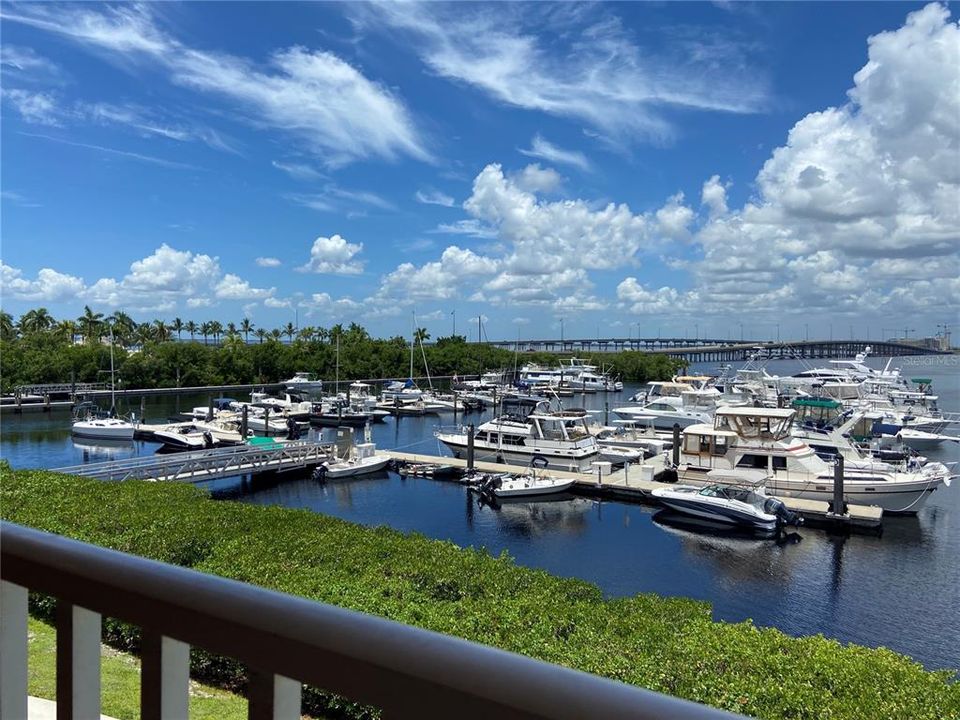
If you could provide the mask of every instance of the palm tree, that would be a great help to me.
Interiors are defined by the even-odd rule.
[[[218,321],[212,321],[210,324],[210,329],[211,333],[214,337],[215,344],[219,344],[219,339],[223,332],[223,328],[222,324]]]
[[[262,328],[257,328],[254,334],[258,338],[260,343],[262,343],[268,334],[266,330]]]
[[[430,338],[430,334],[426,328],[417,328],[414,335],[415,342],[422,344],[424,341]]]
[[[228,322],[226,329],[227,336],[232,336],[237,334],[237,328],[236,324],[232,322]]]
[[[0,339],[7,341],[15,339],[16,335],[16,329],[14,325],[13,319],[11,314],[5,311],[0,311]]]
[[[344,329],[341,323],[333,326],[329,329],[328,336],[329,340],[331,343],[335,342],[335,339],[344,335]]]
[[[286,335],[289,341],[291,341],[293,336],[296,332],[296,328],[292,322],[288,322],[286,326],[282,329],[282,334]]]
[[[178,342],[181,338],[181,332],[185,326],[181,318],[177,317],[171,322],[170,328],[177,333]]]
[[[61,320],[55,327],[54,332],[61,338],[72,344],[77,331],[77,326],[75,322],[71,320]]]
[[[272,340],[278,341],[282,338],[282,333],[280,329],[275,328],[270,331],[270,336]]]
[[[133,335],[137,343],[142,347],[155,337],[154,326],[149,322],[145,322],[138,325],[132,335]]]
[[[46,331],[53,326],[56,322],[46,308],[41,308],[30,310],[21,317],[18,324],[21,333],[25,335]]]
[[[169,340],[170,334],[169,332],[170,328],[165,324],[163,320],[158,319],[153,322],[153,328],[154,338],[159,342],[163,342]]]
[[[87,343],[91,343],[95,341],[99,342],[103,332],[103,313],[94,313],[89,306],[85,306],[83,315],[77,321],[80,332]]]
[[[195,340],[195,333],[199,330],[198,326],[196,322],[191,320],[186,323],[184,327],[190,334],[191,341]]]
[[[249,333],[253,331],[254,326],[250,319],[245,317],[241,322],[240,327],[240,331],[244,334],[245,342],[248,342],[249,337]]]
[[[206,346],[208,337],[212,332],[211,323],[208,321],[202,323],[200,327],[200,332],[203,337],[204,343]]]
[[[311,326],[302,327],[297,334],[298,338],[308,342],[314,338],[316,334],[316,330]]]
[[[116,311],[106,319],[106,322],[112,326],[114,338],[119,344],[124,345],[135,335],[138,329],[138,325],[129,315],[122,311]]]

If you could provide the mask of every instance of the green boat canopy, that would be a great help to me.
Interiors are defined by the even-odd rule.
[[[911,378],[911,382],[918,384],[931,384],[933,379],[928,378]]]
[[[792,407],[812,407],[832,409],[840,408],[841,404],[837,401],[832,399],[816,398],[798,398],[792,402]]]

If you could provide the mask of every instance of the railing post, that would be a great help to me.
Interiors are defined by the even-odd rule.
[[[142,636],[141,705],[141,720],[180,720],[189,716],[189,645],[144,628]]]
[[[301,716],[301,696],[302,686],[300,682],[266,671],[256,670],[250,667],[248,690],[248,720],[299,720]]]
[[[66,602],[57,601],[57,638],[56,671],[57,720],[81,720],[100,717],[100,654],[101,618],[99,614]]]
[[[28,638],[28,589],[15,584],[4,581],[0,583],[0,718],[27,718]]]

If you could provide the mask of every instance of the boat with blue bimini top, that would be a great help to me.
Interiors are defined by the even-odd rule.
[[[773,530],[786,524],[801,524],[802,520],[797,514],[787,509],[783,502],[777,498],[767,495],[765,490],[766,474],[758,471],[742,470],[714,470],[707,473],[708,486],[681,485],[654,489],[651,494],[665,506],[677,512],[718,522],[765,531]]]

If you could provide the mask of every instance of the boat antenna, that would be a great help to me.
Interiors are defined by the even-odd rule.
[[[433,390],[432,384],[432,380],[430,374],[429,368],[425,354],[425,350],[422,335],[419,339],[422,357],[429,386],[431,391]],[[416,327],[415,311],[414,313],[414,324]]]

